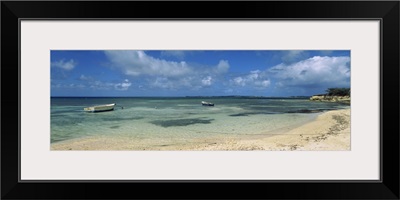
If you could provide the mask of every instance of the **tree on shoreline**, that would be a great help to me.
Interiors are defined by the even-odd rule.
[[[350,88],[329,88],[326,90],[327,94],[325,95],[332,96],[350,96]]]

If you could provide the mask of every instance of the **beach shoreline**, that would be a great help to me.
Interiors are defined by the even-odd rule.
[[[312,121],[296,127],[285,132],[274,136],[247,140],[246,139],[226,141],[226,143],[218,145],[200,147],[194,150],[257,150],[280,151],[292,151],[296,150],[301,151],[347,151],[351,150],[350,118],[350,109],[343,109],[339,110],[335,110],[322,113],[316,119]]]
[[[185,143],[183,138],[177,145],[163,145],[161,141],[159,145],[155,145],[149,146],[145,143],[129,139],[120,138],[118,139],[107,136],[82,138],[68,140],[51,144],[51,150],[129,150],[146,150],[157,151],[159,150],[172,151],[178,150],[183,151],[246,151],[255,150],[278,151],[289,151],[300,150],[307,151],[322,150],[345,151],[350,150],[351,146],[350,135],[350,108],[346,109],[334,110],[321,113],[313,120],[304,124],[276,131],[276,134],[271,134],[271,131],[265,133],[260,135],[240,138],[210,138],[200,139],[194,142]]]

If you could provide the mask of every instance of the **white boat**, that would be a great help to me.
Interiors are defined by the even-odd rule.
[[[214,103],[212,103],[203,101],[201,102],[203,106],[214,106]]]
[[[116,104],[114,103],[112,104],[96,105],[97,106],[88,107],[84,108],[84,111],[93,112],[99,112],[110,111],[114,110],[114,108]]]

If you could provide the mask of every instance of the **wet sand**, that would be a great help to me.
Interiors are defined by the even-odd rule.
[[[342,151],[351,150],[350,129],[350,109],[346,109],[344,110],[337,110],[324,113],[320,115],[313,121],[287,131],[283,134],[281,134],[270,137],[246,140],[231,140],[221,144],[210,145],[202,147],[198,147],[197,150],[269,150],[274,151],[299,150],[310,151],[327,150]]]
[[[329,111],[321,114],[314,120],[305,124],[296,127],[292,127],[272,132],[268,132],[254,136],[244,136],[240,138],[206,138],[188,142],[183,138],[178,141],[160,141],[159,144],[153,144],[150,148],[148,141],[142,140],[135,140],[131,138],[117,138],[109,136],[90,137],[70,140],[51,144],[51,150],[161,150],[172,151],[176,150],[213,151],[263,150],[272,151],[292,151],[296,150],[311,151],[327,150],[342,151],[350,150],[350,109]],[[163,145],[166,143],[177,145]]]

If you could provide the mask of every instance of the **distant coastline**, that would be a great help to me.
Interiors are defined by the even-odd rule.
[[[346,104],[350,104],[351,100],[350,93],[350,88],[329,88],[325,91],[328,93],[324,94],[320,94],[314,95],[310,97],[310,101],[330,102],[342,103]]]
[[[330,102],[342,103],[346,104],[350,104],[351,100],[351,97],[349,96],[337,96],[319,95],[315,95],[310,97],[310,101]]]

